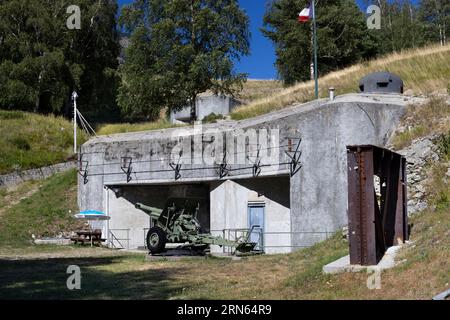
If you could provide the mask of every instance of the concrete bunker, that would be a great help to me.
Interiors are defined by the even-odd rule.
[[[188,127],[104,136],[93,138],[81,147],[79,163],[78,197],[80,210],[99,210],[109,215],[111,219],[104,229],[104,234],[113,234],[118,239],[125,239],[123,247],[134,249],[145,247],[145,229],[151,226],[149,216],[133,207],[136,201],[158,207],[171,195],[199,194],[205,201],[202,223],[212,234],[233,238],[243,229],[247,229],[253,224],[263,224],[261,245],[266,253],[285,253],[309,246],[325,239],[348,224],[347,161],[347,145],[373,145],[383,147],[387,145],[390,135],[404,113],[409,97],[393,94],[350,94],[337,97],[333,100],[324,99],[294,106],[255,118],[239,121],[227,121],[195,127]],[[246,163],[232,162],[230,158],[218,156],[217,151],[243,155]],[[253,129],[260,134],[255,140],[243,139],[239,142],[239,136]],[[181,154],[177,146],[181,138],[187,138],[189,151]],[[212,161],[195,163],[195,159],[214,154]],[[211,251],[215,253],[227,253],[227,249],[212,246]],[[225,141],[219,148],[213,149],[214,142]],[[117,189],[123,190],[123,197],[115,197]],[[108,245],[113,246],[115,241],[111,235],[108,239]],[[240,142],[246,152],[236,152]],[[271,149],[270,155],[264,155],[264,149]],[[183,162],[181,158],[188,158],[189,162]],[[209,134],[210,129],[219,134]],[[237,142],[231,146],[226,145],[230,142]],[[195,148],[201,153],[196,155]],[[228,134],[235,136],[228,139]]]
[[[197,98],[195,115],[198,120],[201,121],[206,117],[211,114],[222,115],[227,115],[235,108],[240,105],[240,102],[233,98],[229,96],[224,95],[206,94],[202,94]],[[172,111],[170,114],[170,119],[171,123],[176,124],[189,123],[191,119],[191,106],[187,106],[177,111]]]

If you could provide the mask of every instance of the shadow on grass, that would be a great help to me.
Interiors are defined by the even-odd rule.
[[[105,258],[57,258],[45,260],[0,260],[0,299],[81,299],[167,299],[181,290],[182,286],[171,281],[170,274],[176,272],[172,267],[170,271],[160,269],[156,270],[126,271],[115,272],[101,269],[104,267],[113,268],[115,263],[120,264],[122,257],[109,257]],[[78,265],[81,270],[81,290],[71,291],[67,289],[66,282],[69,276],[66,272],[68,265]]]

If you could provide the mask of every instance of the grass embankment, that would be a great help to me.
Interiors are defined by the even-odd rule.
[[[161,119],[154,122],[130,123],[109,124],[99,125],[96,133],[99,135],[108,135],[120,133],[134,132],[154,130],[170,128],[176,126],[165,119]]]
[[[28,182],[13,190],[0,189],[0,246],[8,246],[19,247],[29,245],[31,240],[31,235],[42,236],[55,236],[62,232],[66,232],[81,228],[81,223],[72,217],[77,211],[77,203],[76,198],[77,194],[76,173],[75,169],[71,171],[55,175],[45,181],[35,182]]]
[[[395,149],[399,150],[411,144],[412,140],[432,134],[446,134],[450,129],[450,106],[446,101],[444,97],[432,97],[426,104],[417,104],[409,106],[407,112],[402,120],[402,125],[403,131],[396,133],[392,139],[392,143]]]
[[[237,95],[237,99],[244,104],[248,104],[256,100],[264,98],[271,96],[280,92],[285,88],[282,81],[274,80],[256,80],[248,79],[243,85],[242,91]]]
[[[389,71],[398,75],[405,81],[405,90],[415,94],[429,94],[438,91],[446,91],[450,84],[450,45],[442,47],[434,46],[395,53],[370,61],[358,64],[342,70],[325,75],[319,79],[319,97],[328,97],[328,87],[335,87],[337,95],[359,91],[358,85],[360,79],[369,73],[379,71]],[[237,109],[231,114],[232,118],[238,120],[252,117],[287,107],[295,103],[300,103],[313,100],[314,94],[314,83],[311,81],[298,84],[276,93],[254,101]]]
[[[15,111],[0,111],[0,174],[4,174],[16,170],[23,170],[40,167],[53,164],[64,161],[73,156],[73,126],[70,122],[61,117],[39,115],[30,113]],[[82,144],[86,139],[85,135],[79,130],[78,137],[78,142]]]

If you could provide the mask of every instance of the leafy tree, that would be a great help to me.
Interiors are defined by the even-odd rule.
[[[117,9],[117,1],[99,0],[11,0],[0,2],[0,108],[9,109],[20,109],[39,112],[69,113],[70,94],[74,90],[80,90],[80,106],[86,110],[103,107],[105,104],[114,103],[114,85],[111,86],[113,71],[117,66],[117,57],[119,52],[115,16]],[[68,5],[78,5],[81,10],[81,30],[69,30],[65,24],[69,16],[66,12]]]
[[[249,54],[249,19],[239,6],[237,0],[137,0],[123,9],[120,19],[121,24],[130,35],[130,45],[126,52],[125,63],[120,67],[121,81],[118,98],[118,102],[125,116],[131,119],[156,119],[164,107],[168,110],[178,110],[187,105],[191,104],[191,118],[195,121],[196,109],[196,99],[199,94],[209,90],[217,94],[236,94],[247,75],[233,72],[234,64],[241,56]]]
[[[335,69],[346,66],[374,54],[376,42],[374,37],[368,31],[365,17],[353,0],[322,0],[317,2],[316,11],[318,46],[318,66],[319,74],[324,74]],[[309,4],[309,0],[273,0],[270,5],[265,15],[263,33],[275,43],[277,58],[276,65],[280,76],[287,85],[300,81],[308,80],[310,76],[310,67],[312,54],[311,35],[311,23],[301,24],[297,22],[298,12]]]

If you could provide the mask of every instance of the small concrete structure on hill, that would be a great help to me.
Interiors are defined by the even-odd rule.
[[[359,86],[361,93],[384,93],[403,94],[404,88],[404,84],[400,77],[394,74],[387,72],[376,72],[368,75],[361,79]]]
[[[203,95],[197,98],[196,113],[197,120],[202,121],[204,118],[213,113],[216,115],[228,115],[236,107],[240,105],[239,101],[238,101],[231,97],[227,96],[209,94],[211,95]],[[174,124],[185,123],[189,123],[191,119],[191,110],[190,106],[186,106],[186,107],[178,111],[171,112],[170,117],[170,121]]]

